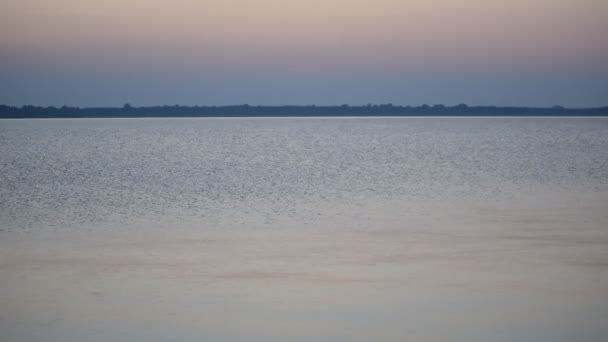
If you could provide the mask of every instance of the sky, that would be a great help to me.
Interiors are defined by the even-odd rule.
[[[0,0],[0,103],[14,105],[118,106],[128,103],[137,106],[169,104],[200,105],[252,104],[259,105],[306,104],[346,104],[389,103],[405,105],[444,104],[589,107],[608,105],[608,2],[604,0],[206,0]]]

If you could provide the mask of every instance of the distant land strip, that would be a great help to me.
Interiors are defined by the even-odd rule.
[[[546,107],[510,107],[488,106],[469,106],[462,104],[454,106],[435,105],[409,106],[402,106],[389,104],[354,106],[347,105],[331,106],[300,105],[270,106],[237,105],[221,106],[158,106],[136,107],[127,104],[121,107],[95,107],[85,108],[64,106],[60,107],[44,107],[27,105],[19,107],[0,105],[0,118],[107,118],[198,117],[322,117],[377,116],[608,116],[608,106],[591,108],[565,108],[560,106]]]

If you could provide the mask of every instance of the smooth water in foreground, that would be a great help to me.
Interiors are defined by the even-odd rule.
[[[0,120],[0,341],[316,341],[608,341],[608,118],[290,118],[286,119],[142,119]]]

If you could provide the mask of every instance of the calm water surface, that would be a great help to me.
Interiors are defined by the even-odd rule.
[[[285,119],[144,119],[0,120],[0,326],[1,341],[268,341],[608,341],[608,119],[598,118],[293,118]]]

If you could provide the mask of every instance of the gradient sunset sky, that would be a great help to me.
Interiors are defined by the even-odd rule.
[[[535,106],[563,105],[576,107],[608,105],[608,0],[225,0],[0,0],[0,103],[9,104],[100,106],[176,104],[192,105],[255,104],[349,104],[386,103],[412,105],[444,103],[449,105],[457,103]]]

